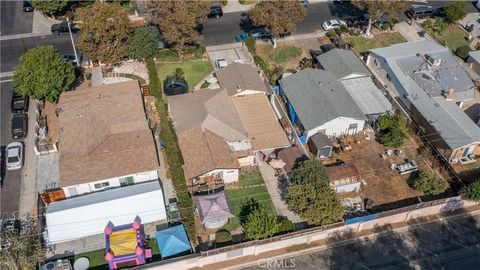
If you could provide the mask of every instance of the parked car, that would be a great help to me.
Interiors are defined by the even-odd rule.
[[[226,67],[228,64],[226,60],[227,59],[219,58],[221,59],[217,59],[215,62],[215,65],[217,69],[220,69]]]
[[[249,33],[249,35],[256,39],[269,39],[272,37],[271,32],[267,29],[263,27],[259,28],[256,28],[252,29]]]
[[[26,97],[20,95],[15,91],[13,91],[11,106],[11,109],[12,113],[23,113],[28,111],[29,99],[30,98]]]
[[[21,169],[21,168],[23,164],[23,153],[24,149],[23,148],[23,144],[20,142],[13,142],[9,144],[8,143],[6,150],[6,166],[7,170],[16,170]]]
[[[336,48],[337,47],[333,44],[322,44],[324,45],[320,45],[320,50],[324,53],[325,53],[331,50]]]
[[[75,55],[69,54],[64,54],[66,55],[62,55],[62,59],[73,64],[77,64],[77,59],[76,61]],[[80,63],[81,62],[82,62],[83,55],[82,57],[82,55],[78,55]]]
[[[214,5],[210,7],[210,10],[207,16],[209,18],[217,18],[217,19],[223,16],[223,14],[222,7],[219,5]]]
[[[406,11],[406,14],[409,18],[414,19],[420,19],[434,16],[434,9],[432,6],[422,5],[412,5],[411,8]]]
[[[343,25],[347,25],[347,23],[345,21],[341,20],[330,20],[328,21],[327,21],[322,24],[322,28],[327,31],[331,29],[340,29],[340,26]]]
[[[15,114],[12,119],[11,126],[11,130],[13,139],[19,139],[24,138],[27,136],[28,128],[28,116],[25,114]]]
[[[60,22],[62,23],[54,24],[51,26],[51,30],[52,34],[60,35],[63,34],[67,34],[69,33],[68,22]],[[78,30],[79,29],[73,26],[75,26],[72,22],[70,26],[72,33],[76,33]]]
[[[22,8],[23,12],[33,12],[34,9],[33,8],[29,1],[23,1],[23,6]]]

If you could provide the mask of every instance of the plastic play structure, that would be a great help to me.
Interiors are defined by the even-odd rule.
[[[141,221],[136,220],[131,224],[118,226],[114,226],[111,222],[105,227],[104,231],[106,243],[106,252],[105,259],[108,263],[110,270],[141,265],[145,264],[146,258],[146,251],[143,244],[144,242],[144,238],[140,229],[141,227]]]

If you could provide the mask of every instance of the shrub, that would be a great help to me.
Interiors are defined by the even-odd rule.
[[[450,23],[463,19],[467,14],[467,10],[464,2],[462,1],[454,1],[454,2],[446,6],[445,5],[445,10],[446,20]]]
[[[204,51],[205,53],[205,48],[202,46],[194,46],[187,48],[186,53],[187,56],[189,54],[194,56],[196,60],[197,59],[201,59],[203,56]]]
[[[290,220],[286,219],[286,220],[281,221],[279,225],[278,231],[279,233],[283,233],[290,232],[294,230],[294,225]]]
[[[256,42],[255,38],[250,35],[248,35],[245,41],[245,44],[252,55],[255,55],[256,53],[256,48],[255,50]]]
[[[215,241],[218,243],[223,243],[232,241],[232,236],[229,231],[225,230],[226,229],[222,229],[218,231],[217,231],[215,235]]]
[[[167,62],[178,61],[179,59],[178,53],[174,50],[170,49],[161,49],[156,53],[155,58],[160,61],[163,62]]]
[[[347,25],[343,24],[341,24],[340,27],[340,31],[343,33],[347,32],[349,30]]]
[[[327,31],[325,35],[329,38],[332,39],[337,36],[336,32],[332,29],[331,29]]]
[[[385,23],[381,25],[381,30],[385,31],[390,29],[390,27],[388,23]]]
[[[208,88],[210,84],[206,81],[204,81],[200,87],[201,89]]]
[[[254,58],[254,62],[264,71],[266,71],[267,70],[269,66],[268,62],[261,57],[257,55],[254,55],[253,58]]]
[[[426,28],[431,28],[433,26],[433,22],[432,22],[431,18],[427,18],[423,23],[423,27]]]
[[[416,190],[420,191],[428,195],[437,195],[442,193],[448,189],[449,185],[449,183],[442,177],[438,175],[434,172],[427,172],[423,171],[425,172],[421,172],[419,178],[415,180],[413,184],[413,188]]]
[[[393,17],[391,20],[392,24],[394,25],[400,23],[400,21],[397,17]]]
[[[228,0],[222,0],[222,5],[225,6],[228,4]]]
[[[464,198],[468,199],[473,201],[480,202],[480,179],[469,185],[469,186],[466,193],[464,194]]]
[[[407,125],[407,118],[397,115],[382,115],[377,120],[379,127],[381,136],[380,139],[381,143],[386,146],[393,147],[397,147],[402,146],[406,138],[405,130]]]
[[[447,21],[440,17],[436,17],[434,18],[435,22],[434,29],[438,34],[440,34],[447,29],[449,25]]]
[[[467,58],[469,53],[471,50],[469,46],[467,45],[463,45],[459,47],[458,47],[455,52],[459,58],[465,59]]]

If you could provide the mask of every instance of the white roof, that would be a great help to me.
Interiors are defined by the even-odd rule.
[[[369,115],[382,114],[392,110],[391,104],[383,94],[381,90],[374,84],[372,80],[369,76],[364,76],[366,77],[355,78],[341,81],[349,93],[360,108],[364,114]]]
[[[48,243],[53,244],[79,239],[84,237],[103,233],[105,226],[111,221],[115,226],[132,223],[137,216],[140,217],[142,224],[165,220],[167,219],[163,193],[158,181],[154,181],[90,194],[52,203],[48,205],[46,212],[46,221],[48,236]]]

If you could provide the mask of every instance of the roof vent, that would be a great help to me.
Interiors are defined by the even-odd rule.
[[[441,59],[436,57],[430,56],[432,55],[425,54],[425,58],[428,64],[432,67],[438,67],[441,63]]]

